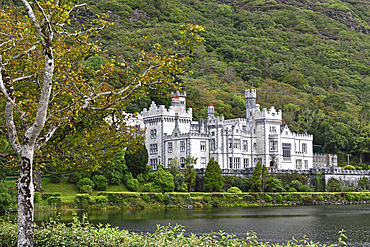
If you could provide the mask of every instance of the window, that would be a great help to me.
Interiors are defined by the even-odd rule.
[[[255,142],[253,145],[253,150],[256,150],[257,148],[257,144]]]
[[[232,139],[229,139],[229,147],[231,150],[232,146]]]
[[[214,136],[215,136],[215,132],[211,132],[211,135]]]
[[[234,158],[234,168],[239,169],[240,167],[240,158]]]
[[[240,139],[234,139],[234,144],[233,147],[234,145],[234,149],[240,149]]]
[[[296,160],[296,169],[301,170],[302,168],[302,160]]]
[[[308,161],[306,159],[304,162],[304,166],[305,170],[308,170]]]
[[[244,158],[243,160],[244,168],[247,168],[249,165],[249,159],[248,158]]]
[[[168,153],[172,153],[173,151],[173,147],[172,142],[168,142]]]
[[[206,150],[206,142],[205,141],[201,141],[200,144],[200,151],[201,151],[205,152]]]
[[[232,168],[233,160],[233,159],[231,156],[229,159],[229,168]]]
[[[171,164],[172,160],[172,158],[168,158],[168,165]]]
[[[158,148],[157,144],[150,144],[150,154],[157,154],[158,152]]]
[[[215,150],[216,149],[215,144],[215,139],[211,139],[211,150]]]
[[[180,160],[180,164],[183,169],[185,166],[185,157],[181,157]]]
[[[303,153],[307,153],[307,144],[306,143],[302,143],[302,151]]]
[[[245,140],[243,142],[243,151],[248,151],[248,142],[249,141]]]
[[[152,139],[156,139],[157,135],[157,130],[156,129],[152,129],[151,131],[150,129],[150,138]]]
[[[282,144],[283,154],[283,159],[289,159],[290,161],[291,155],[291,144],[289,143],[284,143]]]
[[[180,151],[183,152],[185,151],[185,141],[181,141],[180,144]]]
[[[158,160],[156,159],[150,159],[150,165],[154,168],[152,169],[157,169],[157,166],[158,162],[157,164]]]
[[[278,151],[278,141],[276,140],[270,140],[270,151]]]
[[[201,157],[200,164],[201,164],[201,168],[205,168],[206,164],[206,158],[205,157]]]

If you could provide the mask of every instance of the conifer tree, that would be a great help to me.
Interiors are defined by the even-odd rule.
[[[223,181],[224,179],[222,175],[222,171],[217,161],[210,159],[209,163],[208,163],[204,177],[204,191],[207,192],[213,192],[220,191],[223,186]]]
[[[252,191],[257,192],[262,192],[262,180],[261,182],[262,167],[259,161],[255,167],[251,180],[252,180]]]

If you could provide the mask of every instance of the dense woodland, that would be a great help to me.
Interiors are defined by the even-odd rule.
[[[370,4],[365,0],[248,0],[240,1],[232,0],[208,1],[186,0],[94,0],[80,1],[88,3],[90,9],[77,11],[71,19],[71,25],[83,28],[93,16],[101,15],[114,24],[106,28],[94,38],[103,46],[101,54],[87,58],[85,76],[93,81],[101,64],[113,59],[117,69],[108,80],[113,87],[119,87],[124,84],[125,77],[124,70],[120,70],[120,64],[133,62],[141,51],[150,52],[153,45],[157,43],[166,48],[173,48],[173,40],[178,40],[181,35],[180,25],[189,23],[203,25],[206,30],[201,34],[207,41],[196,48],[189,62],[183,66],[189,73],[178,78],[188,96],[187,106],[193,108],[194,119],[206,117],[208,103],[214,103],[216,114],[231,118],[245,117],[244,89],[253,87],[257,88],[258,102],[262,107],[282,109],[284,119],[292,131],[301,132],[305,130],[314,136],[314,144],[323,145],[323,152],[338,153],[340,165],[344,166],[347,161],[347,155],[351,154],[351,162],[359,169],[368,169],[367,164],[370,160],[370,113],[368,109],[370,105]],[[126,106],[126,111],[139,112],[153,100],[159,103],[169,105],[165,92],[154,91],[147,96],[133,101]]]

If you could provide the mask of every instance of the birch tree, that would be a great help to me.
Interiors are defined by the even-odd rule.
[[[80,30],[71,31],[71,27],[68,23],[71,16],[77,9],[82,8],[88,11],[86,3],[75,5],[71,0],[21,0],[22,8],[8,7],[0,10],[0,88],[1,94],[0,103],[3,108],[6,127],[7,139],[20,161],[19,167],[20,176],[17,182],[18,198],[18,246],[34,246],[34,186],[33,175],[35,154],[42,155],[42,150],[57,130],[71,124],[72,116],[80,111],[116,111],[123,104],[133,99],[137,99],[146,94],[149,88],[160,91],[177,90],[180,85],[175,83],[174,78],[184,72],[180,66],[181,62],[187,58],[187,54],[192,51],[194,43],[204,41],[196,32],[204,28],[194,25],[184,26],[182,33],[183,39],[174,45],[181,45],[183,51],[177,53],[170,49],[165,50],[159,45],[153,46],[154,52],[147,53],[142,50],[139,60],[130,63],[123,59],[119,62],[125,71],[126,83],[120,88],[115,89],[108,84],[109,73],[114,70],[114,65],[109,63],[101,67],[99,75],[93,84],[86,81],[80,72],[82,65],[81,60],[87,55],[99,51],[97,44],[90,42],[89,36],[99,31],[110,23],[94,18],[92,24],[83,26]],[[131,138],[136,138],[133,131]]]

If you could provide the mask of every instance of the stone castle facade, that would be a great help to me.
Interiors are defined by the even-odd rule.
[[[226,120],[222,117],[215,116],[213,104],[209,104],[207,119],[192,120],[192,108],[186,109],[186,93],[182,94],[178,92],[171,94],[172,102],[168,109],[163,105],[156,105],[153,101],[148,110],[144,109],[141,113],[141,118],[146,128],[145,143],[149,153],[149,163],[155,170],[160,163],[166,167],[175,158],[179,159],[181,166],[185,166],[185,160],[188,156],[197,158],[196,169],[201,169],[206,167],[209,160],[213,159],[217,161],[222,169],[246,169],[253,168],[258,162],[277,169],[286,169],[305,170],[322,167],[337,166],[337,160],[336,155],[318,154],[313,154],[313,136],[306,133],[299,134],[292,132],[282,119],[282,110],[277,111],[273,106],[269,110],[265,108],[260,110],[255,89],[246,89],[245,93],[246,109],[246,118],[240,118]]]

